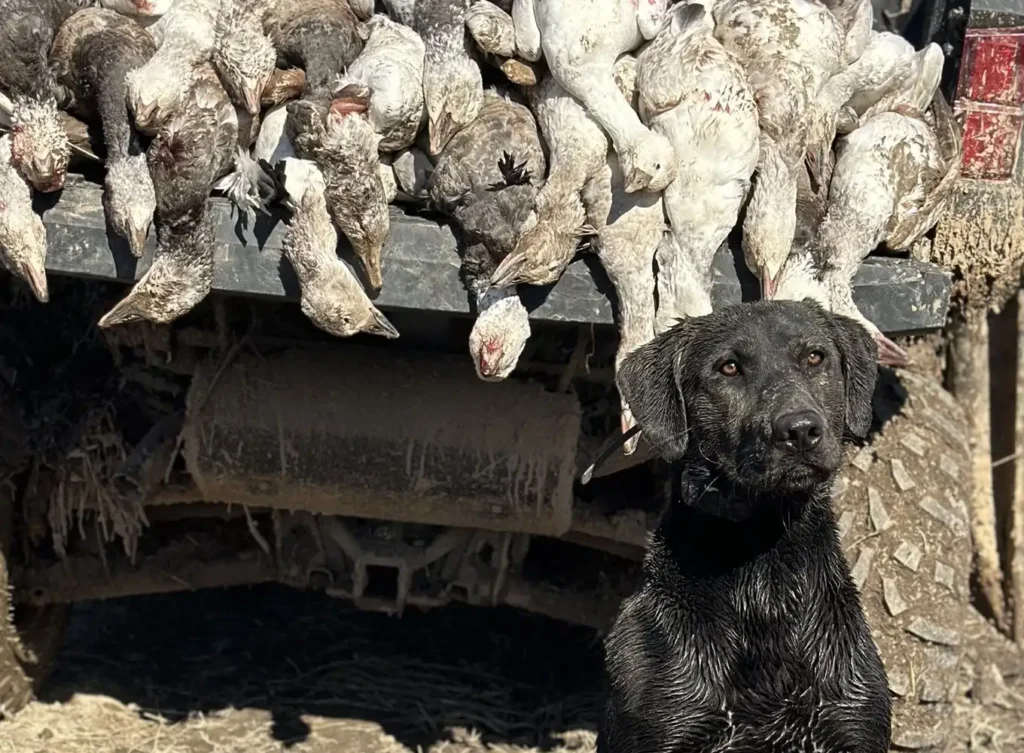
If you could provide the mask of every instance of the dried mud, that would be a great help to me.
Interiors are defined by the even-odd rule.
[[[953,272],[957,278],[955,291],[971,308],[988,309],[998,312],[1018,290],[1024,255],[1024,197],[1019,187],[1012,183],[987,186],[976,181],[961,183],[955,191],[943,219],[937,227],[929,260]]]
[[[292,353],[260,359],[245,357],[225,368],[211,361],[198,370],[189,399],[189,418],[183,434],[188,468],[206,499],[325,513],[388,518],[551,535],[567,533],[571,520],[571,489],[580,420],[578,402],[570,396],[544,392],[538,385],[504,384],[495,390],[466,372],[461,362],[409,354],[401,359],[375,357],[370,351],[329,354]]]
[[[330,598],[272,586],[93,603],[76,608],[63,653],[40,698],[11,721],[0,723],[0,753],[335,753],[519,753],[530,751],[593,753],[602,650],[594,632],[505,609],[448,608],[427,613],[410,610],[402,619],[357,612]]]

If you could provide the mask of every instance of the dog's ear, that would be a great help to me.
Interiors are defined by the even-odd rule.
[[[832,321],[833,338],[840,355],[844,380],[846,423],[847,431],[859,438],[865,438],[871,425],[873,412],[872,400],[877,374],[877,345],[865,327],[853,319],[839,315],[829,315]]]
[[[621,397],[628,406],[648,443],[666,460],[673,461],[683,457],[687,444],[687,415],[680,377],[688,335],[685,324],[679,325],[631,353],[619,367],[616,382]]]

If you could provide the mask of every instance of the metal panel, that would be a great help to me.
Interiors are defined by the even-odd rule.
[[[218,360],[205,362],[197,370],[190,387],[188,416],[184,431],[186,465],[204,499],[262,507],[559,536],[569,531],[572,517],[573,485],[580,420],[580,406],[574,395],[546,392],[541,385],[510,381],[497,386],[481,382],[461,359],[347,346],[327,352],[292,351],[261,357],[241,357],[224,369]]]
[[[469,299],[458,278],[459,260],[456,238],[449,226],[392,208],[391,231],[383,253],[384,288],[376,302],[383,309],[429,310],[453,314],[470,314]],[[126,244],[106,229],[98,186],[72,179],[58,200],[48,194],[37,199],[48,233],[49,249],[46,269],[51,273],[130,283],[142,276],[150,263],[155,242],[152,237],[144,259],[137,261],[129,254]],[[864,314],[886,332],[922,331],[943,326],[951,288],[949,276],[935,265],[904,259],[871,258],[860,268],[854,281],[854,298]],[[271,217],[261,217],[252,229],[243,229],[232,217],[228,203],[215,198],[217,237],[214,290],[221,293],[276,299],[298,300],[298,286],[292,267],[280,255],[286,215],[276,210]],[[522,297],[534,320],[579,323],[612,324],[614,292],[596,257],[588,256],[572,263],[557,285],[522,290]],[[718,305],[757,298],[758,283],[745,266],[737,241],[730,239],[731,247],[723,247],[715,258],[713,300]]]

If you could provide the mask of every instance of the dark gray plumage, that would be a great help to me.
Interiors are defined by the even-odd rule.
[[[279,0],[268,12],[265,22],[265,28],[280,56],[289,64],[302,66],[306,73],[304,94],[329,95],[337,75],[356,59],[364,44],[358,33],[358,20],[345,0]]]
[[[538,186],[546,172],[546,162],[535,120],[528,109],[493,91],[487,91],[476,120],[453,137],[441,154],[431,178],[429,189],[432,203],[459,223],[467,243],[462,270],[464,285],[476,296],[482,295],[489,286],[490,275],[501,259],[511,251],[532,209]]]
[[[230,168],[236,148],[237,124],[232,106],[212,67],[207,64],[199,69],[182,111],[159,132],[148,150],[148,162],[156,190],[157,220],[162,225],[174,224],[184,221],[195,222],[195,208],[206,208],[212,182]]]
[[[414,27],[423,39],[425,47],[423,84],[425,106],[428,116],[430,154],[439,154],[458,131],[473,122],[480,110],[483,92],[481,71],[478,64],[470,55],[465,26],[466,14],[473,0],[417,0],[415,8]]]
[[[61,28],[50,56],[61,82],[73,95],[77,111],[85,118],[96,117],[101,121],[108,157],[103,201],[108,221],[115,232],[128,240],[133,254],[141,258],[155,210],[154,189],[137,133],[131,123],[126,102],[126,75],[145,64],[155,53],[156,47],[151,35],[130,19],[110,10],[91,8],[75,14]]]
[[[209,293],[213,277],[214,235],[208,200],[211,186],[216,178],[230,168],[237,143],[237,123],[232,106],[212,67],[206,64],[197,71],[196,80],[177,116],[161,129],[148,150],[148,162],[155,186],[158,244],[153,264],[128,295],[100,320],[100,327],[107,327],[143,319],[165,324],[187,313]]]
[[[90,4],[89,0],[0,0],[0,91],[9,95],[13,105],[10,124],[14,131],[11,146],[11,163],[36,190],[47,192],[58,190],[63,186],[70,154],[67,138],[59,120],[57,105],[66,98],[66,93],[58,83],[49,65],[48,55],[58,29],[69,16]]]
[[[469,348],[479,377],[489,381],[504,379],[513,371],[530,335],[528,313],[520,301],[515,286],[493,289],[489,280],[500,262],[513,250],[525,226],[532,217],[539,184],[546,173],[546,161],[535,119],[529,109],[494,91],[486,91],[477,118],[451,138],[442,152],[430,180],[429,193],[435,206],[453,218],[462,230],[462,260],[460,275],[464,285],[474,298],[478,314],[470,335]]]
[[[497,185],[483,191],[476,189],[466,202],[453,210],[452,215],[463,231],[463,238],[466,244],[460,272],[464,285],[476,297],[482,296],[490,286],[489,280],[498,265],[514,248],[520,232],[530,215],[537,192],[537,186],[531,182],[532,177],[526,170],[524,183],[515,183],[515,177],[509,178],[509,183]],[[522,169],[526,163],[516,166]]]
[[[92,0],[0,0],[0,88],[12,95],[39,98],[50,96],[61,100],[61,93],[48,64],[48,55],[58,29],[64,21],[76,12],[89,6]]]

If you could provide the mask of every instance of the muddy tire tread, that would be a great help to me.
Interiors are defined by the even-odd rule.
[[[971,549],[967,507],[970,491],[970,454],[967,426],[962,410],[934,378],[906,372],[881,389],[904,391],[907,399],[901,410],[863,449],[855,450],[838,483],[836,506],[843,546],[861,593],[862,603],[885,665],[893,695],[893,749],[934,753],[944,749],[950,737],[970,596]]]

